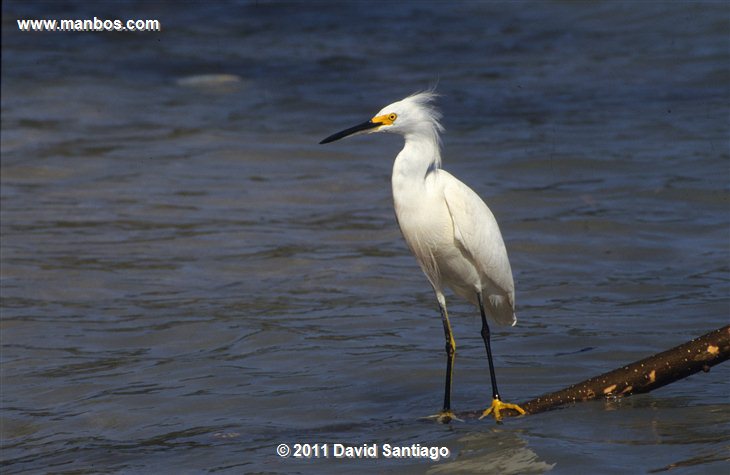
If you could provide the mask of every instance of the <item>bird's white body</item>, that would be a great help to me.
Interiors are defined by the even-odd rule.
[[[495,218],[485,203],[471,189],[443,169],[433,169],[418,180],[398,172],[402,163],[411,159],[403,150],[396,160],[392,181],[394,203],[397,219],[404,238],[442,304],[444,287],[449,287],[458,295],[477,306],[477,293],[481,291],[486,297],[486,303],[493,319],[499,324],[512,325],[516,322],[514,310],[515,299],[513,278],[505,246]]]

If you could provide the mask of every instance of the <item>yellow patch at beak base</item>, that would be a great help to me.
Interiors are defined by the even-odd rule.
[[[371,120],[371,122],[381,125],[392,125],[398,116],[394,113],[389,113],[391,114],[387,114],[374,117]]]

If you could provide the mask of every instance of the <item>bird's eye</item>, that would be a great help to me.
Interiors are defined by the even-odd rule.
[[[396,113],[392,113],[388,115],[388,119],[392,122],[393,122],[397,119],[397,115]]]

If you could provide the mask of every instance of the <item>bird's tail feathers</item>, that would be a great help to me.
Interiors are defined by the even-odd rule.
[[[501,295],[489,295],[488,299],[489,310],[492,317],[495,322],[500,325],[507,325],[514,326],[517,321],[513,306],[507,296]]]

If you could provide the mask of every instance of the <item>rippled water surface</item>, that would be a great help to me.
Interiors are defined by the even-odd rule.
[[[719,473],[728,467],[730,364],[646,394],[619,401],[590,403],[504,423],[470,420],[445,426],[421,419],[440,409],[444,369],[443,334],[433,294],[402,240],[393,216],[388,173],[403,140],[395,136],[368,136],[320,147],[321,138],[370,117],[384,105],[437,82],[446,127],[444,165],[485,197],[500,222],[515,273],[519,322],[515,328],[494,328],[493,345],[501,391],[508,400],[523,401],[660,351],[729,323],[730,198],[730,9],[725,3],[595,2],[292,3],[2,2],[2,473],[343,473],[664,473]],[[491,394],[476,310],[453,298],[449,301],[458,348],[452,405],[459,411],[483,408]],[[447,459],[302,459],[277,457],[276,445],[298,443],[444,446],[451,451]],[[21,33],[17,18],[93,18],[159,18],[161,33]]]

